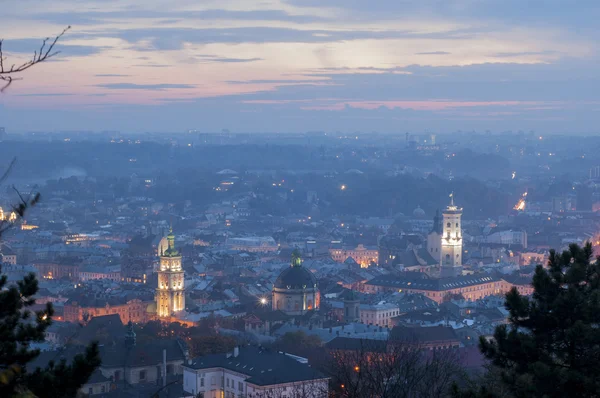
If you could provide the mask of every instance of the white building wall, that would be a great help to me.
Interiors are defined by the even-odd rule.
[[[184,368],[183,384],[183,388],[186,393],[194,394],[203,393],[205,398],[265,398],[269,397],[276,398],[296,398],[303,397],[326,398],[328,394],[328,379],[316,380],[310,380],[305,382],[293,383],[288,383],[265,386],[260,386],[248,383],[245,381],[248,376],[243,374],[220,368],[196,370]]]

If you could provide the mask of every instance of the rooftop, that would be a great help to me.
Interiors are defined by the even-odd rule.
[[[250,346],[239,348],[239,354],[235,357],[229,354],[217,354],[200,357],[193,360],[190,364],[184,365],[184,367],[195,370],[213,368],[222,368],[244,374],[248,376],[247,382],[257,385],[270,385],[284,383],[296,382],[326,378],[323,374],[307,365],[299,362],[295,359],[285,354],[258,347]]]

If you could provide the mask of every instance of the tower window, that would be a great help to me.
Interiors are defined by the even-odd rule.
[[[456,225],[457,229],[459,226],[459,224],[457,222]]]
[[[451,227],[451,223],[447,223],[447,227],[450,228]]]

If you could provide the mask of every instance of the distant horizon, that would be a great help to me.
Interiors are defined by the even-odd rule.
[[[332,138],[339,134],[344,135],[343,139],[350,139],[356,135],[363,137],[371,135],[394,136],[404,139],[406,134],[413,136],[419,136],[430,135],[441,136],[445,138],[452,135],[466,135],[470,134],[498,136],[503,135],[522,135],[539,137],[539,136],[556,138],[561,137],[600,137],[600,132],[547,132],[511,130],[503,131],[494,131],[488,130],[484,131],[470,130],[442,131],[401,131],[397,132],[389,131],[328,131],[308,130],[306,131],[229,131],[229,135],[291,135],[322,134]],[[46,131],[42,130],[33,130],[11,131],[6,128],[6,135],[48,134],[50,135],[57,134],[79,134],[86,133],[98,135],[107,134],[138,135],[150,134],[153,135],[197,135],[201,134],[212,135],[220,135],[224,133],[219,131],[209,130],[196,131],[192,132],[188,131],[166,131],[124,130],[101,130],[79,129],[51,130]],[[0,125],[0,128],[5,127]]]
[[[72,25],[55,49],[62,52],[50,60],[25,71],[0,98],[0,125],[13,132],[73,130],[97,130],[184,132],[189,129],[302,133],[315,130],[348,132],[361,131],[435,132],[532,130],[545,134],[599,134],[600,80],[598,75],[600,2],[588,0],[571,3],[558,0],[544,1],[542,6],[520,0],[474,2],[469,0],[380,1],[332,0],[325,3],[313,0],[270,0],[256,4],[236,0],[172,1],[161,0],[105,2],[100,0],[47,2],[36,0],[3,4],[0,32],[8,64],[26,61],[40,46],[44,37],[52,37]]]

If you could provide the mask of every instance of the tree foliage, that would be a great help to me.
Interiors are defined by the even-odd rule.
[[[0,397],[23,396],[64,397],[76,396],[78,390],[87,380],[100,363],[97,344],[93,344],[87,347],[85,354],[76,356],[72,363],[68,364],[63,360],[49,363],[45,368],[30,369],[28,365],[39,355],[40,350],[30,348],[31,343],[44,341],[46,330],[51,324],[54,311],[51,303],[47,303],[45,309],[34,312],[29,308],[35,304],[34,296],[38,290],[38,282],[33,274],[29,274],[15,285],[8,286],[8,278],[4,274],[0,279]]]
[[[480,349],[497,373],[501,382],[514,397],[596,397],[600,390],[600,303],[600,259],[592,260],[592,247],[589,243],[582,247],[574,244],[561,254],[551,250],[547,269],[538,265],[533,278],[534,295],[530,298],[522,297],[514,287],[506,296],[506,307],[509,311],[509,325],[503,325],[496,328],[493,341],[480,340]],[[481,396],[490,397],[499,396],[484,384],[476,391],[456,392],[456,396],[470,397]]]

